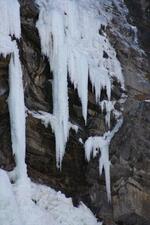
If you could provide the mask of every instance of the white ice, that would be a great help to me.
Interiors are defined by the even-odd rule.
[[[111,113],[114,109],[115,101],[112,101],[104,100],[100,102],[100,104],[102,112],[104,112],[104,109],[106,111],[105,120],[105,122],[109,129],[110,129],[110,125]]]
[[[16,167],[16,174],[18,178],[26,176],[25,153],[25,112],[24,97],[23,82],[21,65],[20,60],[18,47],[16,41],[12,41],[11,37],[20,38],[21,34],[20,15],[20,6],[17,0],[11,1],[13,0],[1,0],[0,3],[0,53],[5,57],[10,54],[9,73],[9,91],[8,104],[10,117],[11,137],[13,153],[15,155]]]
[[[111,198],[110,181],[110,169],[109,152],[109,142],[105,137],[105,136],[100,137],[98,136],[93,136],[95,137],[90,137],[86,140],[85,145],[85,152],[86,158],[88,161],[92,158],[91,157],[92,154],[94,158],[98,153],[99,152],[101,152],[101,155],[99,159],[99,166],[100,176],[102,173],[103,167],[105,172],[106,187],[108,199],[110,202]]]
[[[108,201],[111,201],[111,193],[110,174],[110,170],[109,151],[109,146],[111,141],[115,134],[120,128],[122,126],[123,120],[122,114],[119,111],[115,110],[114,109],[113,113],[116,118],[116,124],[112,130],[107,132],[102,136],[97,136],[89,137],[86,141],[84,146],[85,148],[85,156],[88,162],[89,160],[90,162],[91,157],[95,157],[99,154],[101,153],[99,160],[99,170],[101,176],[103,169],[104,167],[106,185],[106,189],[107,193]]]
[[[21,65],[19,57],[19,52],[15,41],[13,41],[11,46],[14,46],[14,49],[12,53],[11,52],[11,57],[9,67],[9,93],[8,102],[10,118],[11,131],[11,135],[13,154],[15,155],[16,167],[16,173],[18,177],[19,178],[26,175],[25,153],[26,148],[25,129],[25,112],[24,95],[23,82]]]
[[[21,34],[20,17],[20,6],[17,0],[1,0],[0,3],[0,34],[3,35],[7,37],[9,35],[14,36],[19,39]],[[5,43],[6,45],[6,42]]]
[[[60,169],[65,150],[66,143],[68,139],[70,128],[78,132],[78,127],[72,124],[69,120],[68,89],[68,76],[76,89],[81,100],[83,117],[86,123],[87,118],[88,98],[88,78],[91,81],[97,102],[99,102],[102,89],[106,89],[108,99],[102,107],[106,109],[107,113],[106,121],[110,126],[110,114],[113,109],[111,101],[111,89],[112,77],[116,77],[124,89],[124,83],[120,64],[116,57],[116,53],[110,44],[105,33],[99,36],[99,29],[103,23],[106,27],[107,22],[106,18],[103,14],[103,10],[98,11],[99,1],[89,0],[85,1],[65,0],[64,1],[58,0],[54,1],[50,0],[37,0],[40,10],[39,19],[37,25],[41,40],[42,53],[48,57],[51,69],[54,75],[53,84],[53,115],[45,112],[32,113],[32,115],[39,119],[47,126],[50,124],[55,134],[56,142],[56,153],[57,165]],[[8,101],[11,129],[11,137],[13,153],[15,155],[16,167],[13,173],[13,185],[9,180],[8,175],[2,170],[0,170],[0,224],[5,225],[81,225],[100,225],[95,217],[89,209],[82,203],[78,208],[73,206],[71,199],[67,199],[64,195],[45,186],[38,185],[31,183],[27,175],[25,160],[25,151],[26,147],[25,132],[25,111],[23,81],[20,58],[17,42],[11,38],[19,39],[21,35],[20,16],[20,8],[17,0],[0,0],[0,53],[5,57],[10,54],[9,75],[9,96]],[[86,157],[89,161],[92,153],[95,158],[97,150],[101,151],[100,164],[99,168],[101,174],[104,167],[106,180],[106,186],[108,198],[110,201],[110,166],[108,149],[110,141],[114,134],[119,128],[119,119],[117,124],[113,131],[107,133],[102,137],[91,137],[85,142]],[[106,51],[108,57],[102,57]]]
[[[102,89],[106,89],[108,101],[112,100],[111,99],[112,78],[116,77],[122,88],[124,89],[124,81],[120,64],[116,56],[116,52],[110,44],[106,34],[103,30],[100,36],[99,31],[102,25],[107,26],[107,20],[104,9],[103,2],[91,0],[80,0],[82,1],[74,0],[63,0],[65,1],[57,0],[36,0],[40,10],[39,15],[39,19],[37,23],[37,27],[39,32],[41,43],[41,49],[43,54],[48,57],[51,69],[54,77],[53,84],[53,114],[57,121],[57,126],[55,126],[54,130],[56,142],[56,150],[57,166],[61,168],[61,163],[65,152],[65,148],[69,133],[69,128],[68,124],[69,116],[68,93],[68,81],[67,83],[68,76],[76,89],[77,89],[82,106],[82,112],[86,124],[87,119],[88,97],[88,78],[91,81],[97,102],[99,103]],[[110,107],[106,107],[109,111],[106,120],[109,127],[110,115]]]

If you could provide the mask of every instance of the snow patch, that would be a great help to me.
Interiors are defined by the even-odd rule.
[[[0,169],[0,223],[3,225],[18,225],[22,224],[20,220],[20,216],[18,213],[17,203],[12,190],[12,187],[6,172],[5,171]]]
[[[17,180],[14,184],[11,184],[8,177],[6,172],[0,169],[0,223],[3,225],[64,225],[102,225],[97,220],[91,211],[82,203],[80,204],[78,208],[73,206],[71,198],[66,198],[63,194],[43,185],[40,185],[33,183],[28,179],[21,179]]]

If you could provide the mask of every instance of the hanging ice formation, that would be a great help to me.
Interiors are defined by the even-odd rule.
[[[105,175],[106,187],[108,200],[111,201],[111,197],[110,180],[110,169],[109,152],[109,148],[110,142],[116,132],[118,132],[118,131],[121,126],[123,121],[122,114],[113,108],[112,110],[117,122],[115,126],[112,131],[110,131],[106,132],[103,136],[98,136],[90,137],[86,140],[85,145],[85,154],[87,161],[90,161],[91,157],[96,157],[100,150],[101,154],[101,155],[99,159],[99,172],[101,176],[102,172],[102,171],[104,167]],[[110,113],[110,112],[111,111],[107,112]],[[107,117],[107,114],[106,115]]]
[[[21,65],[19,57],[19,51],[15,40],[12,41],[12,37],[18,39],[20,38],[20,14],[19,5],[17,0],[0,0],[0,54],[4,57],[10,54],[9,73],[9,95],[8,102],[10,118],[12,148],[15,155],[16,165],[15,172],[8,175],[6,171],[0,169],[0,225],[46,225],[50,224],[57,225],[64,225],[68,224],[77,225],[101,225],[101,224],[87,207],[82,203],[78,208],[73,206],[71,198],[66,198],[63,194],[43,185],[34,184],[27,177],[25,161],[25,109],[24,100],[23,85]],[[48,114],[40,114],[44,116],[43,121],[46,125],[50,119],[55,125],[55,118]],[[74,128],[77,132],[77,127],[67,121],[69,128]],[[14,180],[13,184],[9,181]],[[14,173],[16,179],[14,179]]]
[[[48,119],[55,134],[56,144],[56,152],[57,166],[61,167],[62,160],[65,152],[65,148],[69,133],[69,123],[68,86],[67,79],[68,73],[70,79],[78,93],[82,106],[82,112],[85,123],[87,119],[88,97],[88,77],[90,80],[95,92],[96,102],[99,104],[102,89],[106,89],[107,97],[107,101],[100,103],[102,110],[105,106],[106,112],[106,122],[110,127],[110,114],[114,109],[111,99],[112,78],[115,77],[124,89],[124,82],[121,67],[116,55],[115,51],[112,46],[111,46],[103,29],[102,28],[100,36],[100,27],[107,27],[107,20],[103,11],[103,3],[96,0],[63,0],[36,0],[40,10],[37,25],[41,41],[41,48],[43,55],[47,56],[49,61],[51,70],[53,73],[53,114],[52,116],[55,120]],[[85,145],[86,157],[89,160],[92,149],[100,148],[102,155],[100,159],[100,174],[104,165],[106,180],[107,191],[110,200],[109,156],[108,151],[108,140],[104,137],[94,137],[89,139],[88,139]]]
[[[54,105],[54,110],[53,115],[44,112],[32,113],[35,117],[40,118],[46,126],[50,123],[55,133],[56,139],[57,161],[57,166],[60,167],[65,150],[65,146],[69,133],[69,129],[74,128],[77,132],[77,127],[69,122],[68,103],[67,74],[68,72],[72,82],[77,89],[82,105],[83,116],[86,123],[87,115],[88,83],[88,75],[95,91],[97,103],[99,104],[101,90],[106,87],[108,100],[100,103],[102,108],[107,108],[106,121],[109,127],[110,121],[110,114],[112,110],[118,121],[114,129],[110,132],[105,133],[103,137],[89,137],[85,144],[86,159],[89,160],[92,153],[96,155],[97,148],[100,148],[102,155],[100,159],[100,174],[104,166],[105,171],[107,191],[110,200],[110,187],[109,160],[108,149],[111,138],[121,125],[122,121],[119,117],[118,112],[114,110],[111,100],[111,77],[116,76],[122,87],[124,87],[120,64],[116,58],[115,51],[110,45],[104,33],[99,37],[98,32],[103,16],[98,15],[95,5],[97,1],[82,1],[60,0],[52,1],[44,0],[38,1],[40,8],[40,15],[38,24],[39,32],[41,37],[42,51],[48,58],[54,75],[53,95]],[[20,38],[20,18],[19,5],[17,0],[0,0],[0,54],[4,57],[10,54],[9,75],[9,87],[10,89],[8,101],[11,127],[11,135],[12,147],[16,162],[15,174],[17,179],[15,183],[11,184],[6,172],[0,169],[0,220],[2,224],[20,225],[63,224],[85,224],[100,225],[92,213],[82,203],[79,208],[73,207],[71,199],[67,199],[61,194],[44,186],[33,184],[27,177],[25,159],[25,111],[23,85],[21,65],[19,57],[19,52],[16,40]],[[107,52],[110,57],[103,59],[103,51]],[[89,23],[89,27],[85,26]]]
[[[12,40],[12,37],[19,39],[21,34],[20,23],[20,8],[19,4],[17,0],[0,0],[0,18],[1,16],[0,25],[0,54],[4,56],[11,55],[10,59],[9,70],[9,95],[8,102],[10,118],[11,130],[11,137],[13,153],[15,155],[16,167],[16,176],[19,178],[26,177],[25,152],[25,115],[24,96],[23,85],[21,65],[19,57],[19,51],[17,45],[16,40]]]

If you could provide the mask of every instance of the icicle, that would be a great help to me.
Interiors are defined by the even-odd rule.
[[[53,87],[53,114],[56,119],[54,128],[56,147],[56,155],[57,167],[61,169],[61,164],[65,151],[66,143],[68,138],[69,132],[68,122],[69,118],[68,102],[67,83],[67,50],[65,47],[66,43],[65,42],[64,19],[57,9],[52,9],[48,6],[44,9],[46,10],[41,12],[37,26],[38,27],[41,39],[42,51],[49,59],[54,76]],[[49,14],[47,10],[50,10],[50,14]],[[47,27],[45,21],[47,21]]]
[[[102,171],[104,167],[106,186],[107,196],[109,201],[111,201],[111,195],[110,176],[110,170],[109,151],[109,147],[111,140],[114,136],[117,131],[118,133],[118,131],[122,125],[123,121],[122,115],[119,111],[115,110],[113,112],[117,122],[115,126],[112,131],[109,131],[104,134],[105,135],[98,137],[100,136],[89,137],[86,141],[84,146],[85,150],[85,159],[86,157],[87,161],[90,161],[91,157],[91,156],[96,157],[99,152],[101,152],[101,155],[99,159],[99,170],[101,176],[102,172]]]
[[[68,71],[71,82],[77,90],[82,106],[82,112],[85,123],[87,119],[88,97],[88,73],[95,93],[96,101],[100,101],[101,90],[105,88],[109,102],[111,99],[111,77],[115,76],[124,88],[124,82],[121,70],[121,67],[118,61],[114,50],[107,39],[106,34],[102,35],[99,35],[99,30],[102,24],[107,24],[104,12],[102,11],[100,16],[97,8],[101,8],[98,2],[92,1],[94,0],[82,1],[69,0],[65,1],[58,0],[54,1],[50,0],[36,0],[40,10],[37,26],[41,41],[42,53],[48,57],[54,77],[53,86],[53,114],[56,120],[54,130],[56,142],[56,150],[57,166],[61,168],[61,162],[65,152],[65,148],[69,133],[69,129],[68,122],[69,118],[68,101],[67,78]],[[108,112],[106,120],[109,126],[110,124],[110,112]]]
[[[10,118],[11,128],[11,137],[13,153],[15,155],[16,167],[16,174],[18,178],[23,178],[27,176],[26,170],[25,157],[25,113],[24,96],[23,85],[21,65],[19,57],[19,52],[16,41],[12,41],[10,35],[16,38],[20,38],[21,31],[20,20],[20,8],[19,4],[17,0],[11,1],[13,0],[0,0],[0,18],[1,16],[0,25],[0,34],[1,32],[0,41],[0,52],[5,58],[9,53],[11,56],[9,67],[9,95],[8,102]]]
[[[101,155],[99,159],[99,166],[100,176],[102,173],[103,167],[105,172],[106,187],[108,199],[110,202],[111,198],[110,183],[110,168],[109,153],[108,148],[109,150],[109,143],[107,139],[105,139],[105,135],[101,137],[96,136],[88,138],[85,143],[85,155],[87,160],[89,161],[91,157],[92,152],[94,158],[98,153],[100,150],[101,154]]]
[[[82,114],[86,124],[87,116],[88,99],[88,62],[85,56],[80,54],[76,53],[75,60],[76,71],[77,81],[78,79],[77,86],[78,94],[81,101],[82,107]]]
[[[109,129],[110,129],[110,119],[111,113],[114,109],[114,106],[115,102],[113,101],[102,100],[104,101],[100,102],[100,104],[102,112],[103,112],[105,108],[106,112],[105,119],[105,122]]]
[[[53,88],[53,114],[49,118],[43,114],[35,116],[39,117],[47,125],[49,121],[55,134],[56,144],[56,155],[57,167],[61,167],[62,160],[65,152],[65,148],[69,133],[69,113],[67,82],[67,74],[78,93],[82,106],[82,114],[86,124],[87,119],[88,97],[88,78],[90,79],[95,95],[96,101],[99,105],[102,90],[106,90],[107,100],[100,103],[102,111],[106,110],[105,122],[110,129],[110,117],[112,112],[115,116],[114,102],[111,101],[111,90],[113,77],[117,77],[116,78],[124,90],[124,81],[120,64],[116,56],[116,52],[110,44],[104,31],[102,35],[99,32],[101,25],[106,26],[107,22],[106,16],[103,7],[104,2],[100,4],[100,2],[93,0],[82,1],[68,0],[64,1],[58,0],[55,1],[51,0],[36,0],[39,6],[40,11],[37,26],[41,41],[42,53],[48,57],[51,69],[54,75]],[[90,161],[91,154],[95,157],[99,149],[101,151],[100,166],[100,175],[102,172],[103,167],[105,172],[107,194],[109,200],[111,199],[110,186],[110,173],[109,150],[109,144],[111,139],[117,128],[115,127],[112,131],[105,134],[101,137],[89,137],[85,144],[86,159]],[[98,10],[98,9],[100,9],[100,15]]]
[[[101,176],[102,172],[103,167],[105,172],[106,190],[107,192],[108,201],[111,201],[111,191],[110,176],[110,168],[109,153],[109,142],[106,140],[108,139],[104,140],[103,141],[101,145],[100,144],[101,156],[99,160],[99,167],[100,174]]]
[[[26,176],[25,152],[25,123],[25,114],[24,95],[23,86],[22,73],[18,49],[15,41],[13,42],[12,42],[14,49],[13,53],[11,53],[11,57],[9,67],[9,94],[8,103],[10,116],[11,130],[11,138],[12,142],[13,154],[15,155],[16,165],[17,165],[16,170],[18,178]]]

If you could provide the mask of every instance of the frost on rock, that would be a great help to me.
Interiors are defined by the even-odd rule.
[[[34,117],[41,120],[45,127],[47,128],[49,124],[50,126],[51,124],[52,129],[55,130],[55,126],[58,126],[56,125],[57,121],[57,120],[55,116],[49,113],[42,111],[37,111],[39,112],[33,111],[28,110],[29,115],[30,114]],[[68,125],[69,129],[73,129],[77,134],[78,131],[78,126],[73,124],[70,122],[68,122]]]
[[[56,144],[56,152],[57,166],[61,168],[61,163],[65,152],[65,148],[69,133],[70,128],[68,125],[69,116],[68,93],[68,84],[67,80],[68,76],[76,89],[82,105],[82,112],[86,124],[87,119],[88,97],[88,78],[91,81],[97,104],[100,100],[102,89],[106,89],[107,97],[108,101],[111,102],[111,90],[113,77],[117,77],[116,78],[124,90],[124,82],[121,67],[116,55],[115,51],[110,44],[104,31],[100,27],[106,27],[107,23],[106,13],[103,6],[104,1],[86,0],[67,0],[64,1],[60,0],[36,0],[40,10],[39,13],[39,19],[37,23],[37,27],[39,32],[41,43],[41,48],[43,55],[47,56],[49,60],[51,70],[53,73],[53,114],[57,122],[55,128],[51,122],[51,124],[54,129]],[[109,127],[110,108],[111,104],[105,108],[109,110],[106,120]]]
[[[16,165],[16,174],[18,178],[26,176],[25,153],[25,116],[24,95],[22,75],[21,65],[19,56],[19,52],[16,41],[12,41],[11,37],[20,38],[21,33],[20,18],[20,8],[19,4],[17,0],[11,1],[13,0],[1,0],[0,3],[0,42],[0,52],[5,58],[8,54],[11,55],[9,67],[9,95],[8,102],[10,118],[11,128],[11,137],[13,153],[15,155]]]

